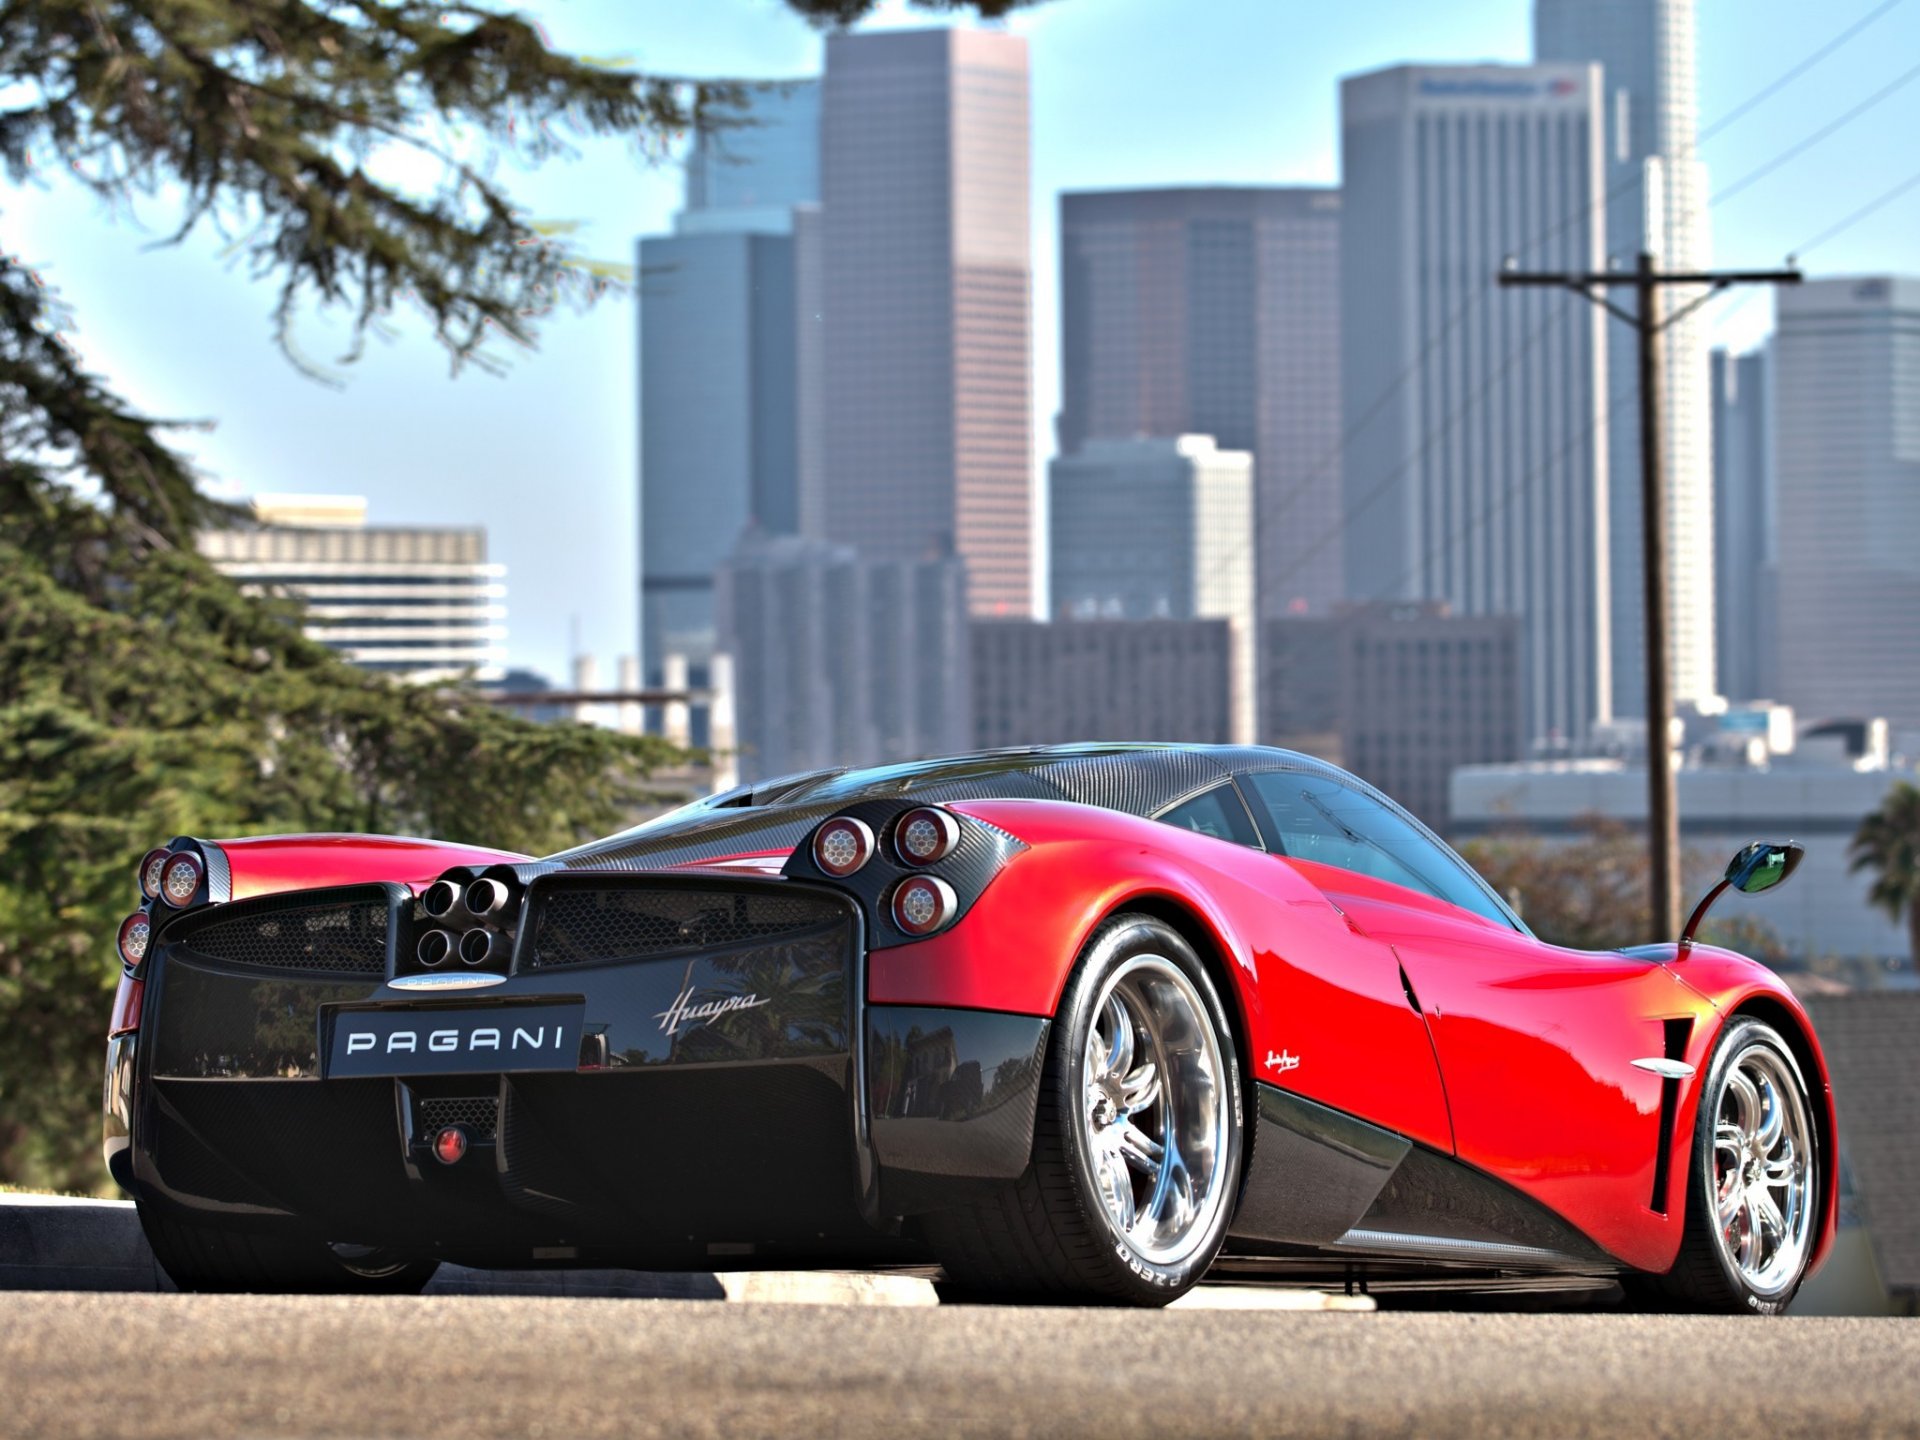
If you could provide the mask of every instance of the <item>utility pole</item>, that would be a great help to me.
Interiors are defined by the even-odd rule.
[[[1653,942],[1665,941],[1679,934],[1681,906],[1680,847],[1671,733],[1673,708],[1668,605],[1670,591],[1666,493],[1660,428],[1660,336],[1725,288],[1738,284],[1798,284],[1803,277],[1798,270],[1661,273],[1650,253],[1642,250],[1633,272],[1524,272],[1508,267],[1497,276],[1502,287],[1564,287],[1608,311],[1635,331],[1638,345],[1643,593],[1647,701],[1648,801]],[[1661,316],[1660,289],[1673,285],[1706,286],[1708,290],[1669,316]],[[1636,291],[1636,309],[1630,313],[1607,297],[1608,289],[1629,287]]]

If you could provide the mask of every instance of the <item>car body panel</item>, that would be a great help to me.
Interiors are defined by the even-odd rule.
[[[498,863],[525,863],[530,857],[499,849],[406,837],[336,834],[266,836],[212,841],[224,854],[231,872],[231,900],[289,891],[389,881],[422,888],[449,868],[461,865],[480,867]]]

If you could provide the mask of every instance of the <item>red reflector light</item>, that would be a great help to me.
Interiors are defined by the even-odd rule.
[[[199,890],[205,867],[197,855],[181,852],[173,855],[163,867],[160,884],[160,898],[175,908],[187,908]]]
[[[937,877],[921,875],[908,879],[894,890],[892,904],[892,915],[896,925],[907,934],[917,936],[930,934],[950,922],[957,912],[957,898],[951,886]]]
[[[465,1132],[460,1126],[446,1126],[435,1134],[432,1144],[435,1156],[443,1164],[451,1165],[462,1159],[467,1151],[468,1141]]]
[[[117,989],[110,1018],[109,1038],[128,1033],[138,1028],[144,982],[123,974]]]
[[[895,845],[902,859],[913,865],[929,865],[949,855],[959,842],[959,826],[955,818],[943,810],[927,807],[911,811],[901,817],[894,832]]]
[[[151,935],[151,919],[144,911],[137,911],[125,918],[119,928],[117,939],[118,952],[126,965],[136,967],[144,960],[149,947]]]
[[[139,887],[143,897],[150,900],[159,897],[162,873],[171,853],[164,848],[157,848],[147,853],[140,863],[138,874]]]
[[[841,816],[826,821],[815,833],[812,848],[815,862],[824,873],[839,878],[849,876],[864,866],[874,853],[875,844],[872,829],[863,821],[855,817]]]

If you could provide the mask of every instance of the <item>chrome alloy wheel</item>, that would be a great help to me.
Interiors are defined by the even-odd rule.
[[[1206,1243],[1230,1187],[1221,1170],[1230,1145],[1226,1064],[1208,1007],[1190,978],[1174,962],[1154,954],[1127,959],[1106,981],[1094,1008],[1083,1058],[1082,1136],[1096,1192],[1116,1233],[1143,1260],[1155,1265],[1179,1265]]]
[[[1755,1294],[1764,1298],[1783,1293],[1798,1280],[1809,1253],[1814,1210],[1815,1144],[1812,1121],[1801,1084],[1789,1060],[1764,1043],[1741,1052],[1726,1072],[1714,1105],[1713,1170],[1716,1239],[1726,1261]]]

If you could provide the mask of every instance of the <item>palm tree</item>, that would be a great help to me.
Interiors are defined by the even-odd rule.
[[[1889,792],[1880,807],[1863,820],[1850,845],[1850,870],[1873,872],[1874,878],[1869,893],[1870,901],[1886,911],[1897,922],[1904,917],[1907,922],[1913,959],[1920,966],[1920,788],[1909,782],[1899,782]]]

